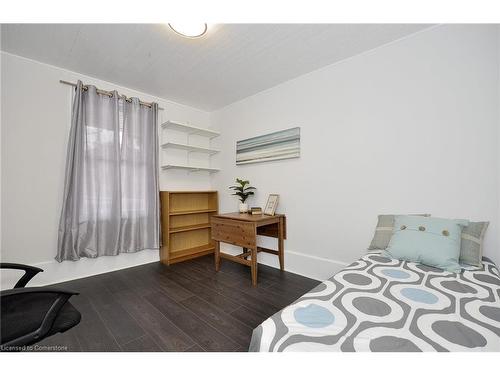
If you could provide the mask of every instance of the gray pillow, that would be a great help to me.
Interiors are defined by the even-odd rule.
[[[462,231],[461,240],[460,263],[475,266],[481,266],[482,262],[482,257],[484,236],[489,223],[490,222],[470,222]]]
[[[368,250],[373,250],[377,249],[384,250],[387,248],[392,237],[394,224],[395,214],[387,214],[385,215],[378,215],[378,221],[373,238],[369,247]],[[432,216],[429,214],[417,214],[412,216]]]

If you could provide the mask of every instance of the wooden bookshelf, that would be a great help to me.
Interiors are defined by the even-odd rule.
[[[168,265],[201,256],[213,253],[215,248],[215,244],[211,237],[211,231],[210,220],[211,216],[218,213],[218,196],[217,191],[161,191],[160,196],[161,200],[162,244],[160,255],[161,262]]]

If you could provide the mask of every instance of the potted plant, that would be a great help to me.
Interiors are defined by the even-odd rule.
[[[248,205],[249,204],[245,203],[249,196],[254,195],[255,187],[250,186],[249,180],[244,180],[236,178],[237,185],[232,186],[228,187],[234,191],[233,195],[238,196],[240,201],[239,210],[240,213],[244,213],[248,212]]]

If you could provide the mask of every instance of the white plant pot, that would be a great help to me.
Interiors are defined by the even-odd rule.
[[[247,213],[248,211],[248,204],[244,203],[240,203],[239,206],[239,212],[242,213]]]

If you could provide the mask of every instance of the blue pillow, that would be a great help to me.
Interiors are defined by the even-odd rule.
[[[395,223],[393,231],[393,235],[386,250],[386,255],[397,259],[416,262],[435,267],[452,272],[459,273],[461,269],[459,263],[462,229],[469,224],[467,220],[456,220],[417,216],[401,215],[395,217]]]

